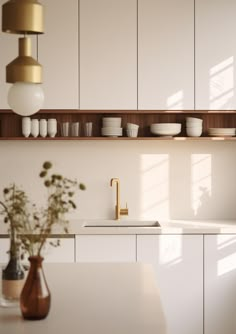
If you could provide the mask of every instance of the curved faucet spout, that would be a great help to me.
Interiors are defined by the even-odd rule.
[[[121,209],[120,206],[120,182],[119,178],[112,178],[110,182],[110,186],[112,187],[116,182],[116,198],[115,215],[115,219],[118,220],[120,219],[120,215],[128,215],[128,208],[124,209]]]

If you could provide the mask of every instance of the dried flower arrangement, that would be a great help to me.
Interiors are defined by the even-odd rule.
[[[18,235],[19,239],[14,237],[10,247],[10,255],[12,256],[16,255],[19,250],[19,247],[21,247],[22,254],[26,253],[30,256],[39,256],[46,241],[50,235],[54,226],[57,225],[64,233],[68,233],[68,221],[64,216],[76,208],[76,205],[74,201],[74,197],[77,190],[85,190],[84,184],[78,182],[67,178],[59,174],[51,173],[52,163],[46,160],[39,175],[48,191],[47,202],[46,208],[38,209],[35,204],[31,204],[25,192],[14,184],[3,190],[4,201],[0,201],[0,205],[2,208],[0,215],[4,215],[4,222],[9,224],[9,232],[11,236]],[[54,246],[58,246],[59,242],[50,243]]]

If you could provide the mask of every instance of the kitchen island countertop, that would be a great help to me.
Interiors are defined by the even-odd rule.
[[[52,295],[52,302],[49,314],[46,319],[38,321],[27,321],[22,319],[19,308],[0,308],[0,325],[1,333],[6,334],[10,334],[14,333],[21,334],[54,334],[63,334],[67,333],[74,334],[145,334],[166,334],[166,325],[158,290],[155,281],[154,274],[150,265],[140,264],[135,263],[131,264],[90,264],[85,263],[81,264],[44,264],[46,278]]]

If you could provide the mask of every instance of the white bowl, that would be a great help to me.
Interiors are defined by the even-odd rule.
[[[153,123],[155,124],[151,124],[150,129],[151,133],[154,134],[162,136],[173,136],[179,134],[181,131],[181,124],[179,123]]]
[[[117,128],[121,127],[121,124],[122,118],[118,117],[105,117],[102,119],[103,127],[119,127]]]
[[[105,136],[109,136],[113,137],[122,136],[122,131],[123,129],[119,127],[103,127],[101,130],[102,135]]]
[[[200,137],[202,133],[202,127],[187,127],[186,130],[187,136],[192,137]]]
[[[138,130],[139,129],[139,125],[131,123],[127,123],[126,127],[128,128],[126,129],[131,129]]]
[[[202,129],[202,125],[201,124],[197,124],[193,123],[189,124],[187,122],[186,127],[187,128],[194,128],[192,129],[198,128]]]
[[[203,120],[198,118],[190,117],[186,117],[186,122],[189,123],[198,123],[202,124],[203,122]]]
[[[129,129],[127,128],[126,130],[128,138],[129,137],[137,137],[138,135],[138,129]]]

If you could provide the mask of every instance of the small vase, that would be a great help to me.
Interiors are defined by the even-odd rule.
[[[5,268],[2,269],[2,292],[1,305],[7,307],[18,306],[21,292],[25,281],[24,280],[25,275],[23,269],[21,265],[19,249],[17,248],[18,238],[17,234],[13,228],[10,235],[10,242],[9,261]]]
[[[24,272],[21,267],[19,259],[14,257],[11,257],[7,265],[2,271],[2,294],[1,305],[6,307],[17,306],[19,305],[19,300],[20,296],[24,283]]]
[[[27,278],[20,297],[20,306],[23,318],[30,320],[37,320],[44,319],[49,313],[51,297],[44,274],[43,270],[42,265],[43,258],[39,256],[29,256],[30,265],[29,272]]]

